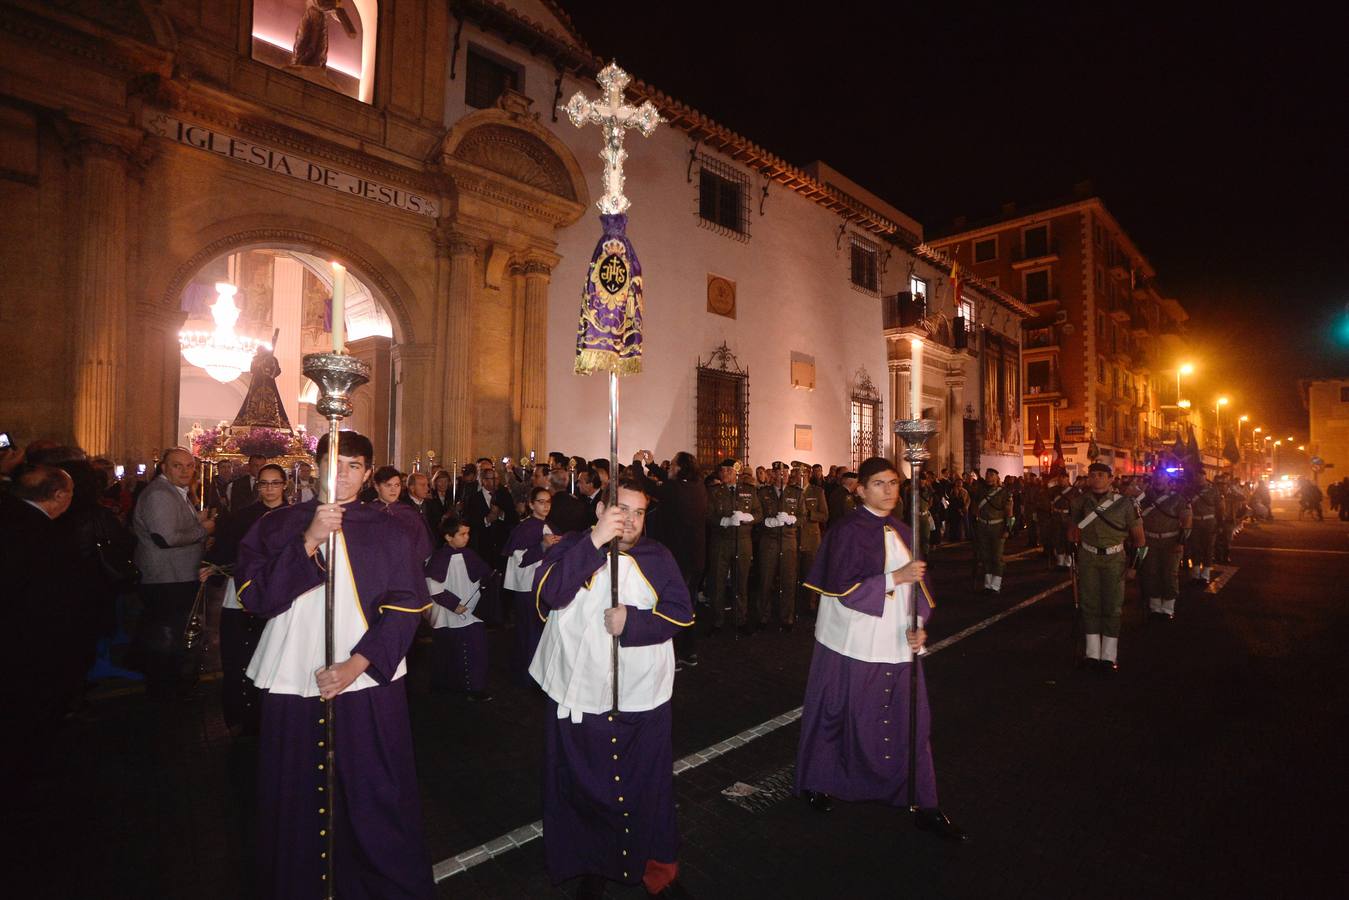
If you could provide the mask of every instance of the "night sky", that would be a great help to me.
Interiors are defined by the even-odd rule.
[[[1186,12],[1180,2],[1148,12],[1133,4],[1000,4],[822,3],[799,6],[781,3],[604,3],[563,0],[592,50],[793,163],[821,159],[922,222],[929,235],[949,231],[959,214],[973,221],[997,215],[1004,201],[1030,206],[1071,197],[1074,183],[1087,180],[1158,271],[1161,288],[1189,310],[1197,373],[1185,384],[1196,405],[1228,393],[1232,412],[1305,439],[1307,422],[1297,388],[1298,377],[1349,375],[1349,198],[1348,80],[1343,17],[1319,19],[1289,4],[1252,7],[1201,5],[1224,19]]]

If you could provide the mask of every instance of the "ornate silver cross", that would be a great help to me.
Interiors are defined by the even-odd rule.
[[[573,125],[579,128],[588,123],[601,125],[606,143],[599,155],[605,164],[603,179],[605,193],[596,205],[603,215],[624,214],[631,204],[623,193],[624,182],[623,165],[627,155],[623,145],[625,128],[635,128],[646,138],[664,121],[649,99],[636,108],[624,104],[624,90],[631,77],[614,62],[600,71],[597,80],[603,91],[602,97],[594,101],[587,99],[583,92],[576,92],[561,109],[566,112]]]

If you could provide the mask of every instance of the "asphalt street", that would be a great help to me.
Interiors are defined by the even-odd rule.
[[[1186,588],[1173,623],[1147,623],[1130,585],[1117,676],[1107,680],[1073,666],[1071,594],[1039,554],[1016,541],[1001,597],[976,594],[968,545],[938,548],[933,555],[938,608],[931,623],[926,670],[934,718],[933,741],[942,807],[972,835],[965,845],[946,844],[914,829],[904,812],[875,805],[839,803],[822,815],[788,794],[812,639],[809,624],[741,640],[724,633],[701,643],[701,664],[676,676],[674,730],[682,882],[693,897],[1002,897],[1339,896],[1349,874],[1340,842],[1349,829],[1349,791],[1339,750],[1348,734],[1349,522],[1290,522],[1291,510],[1279,509],[1281,519],[1242,531],[1217,589]],[[215,681],[190,702],[152,706],[134,686],[104,685],[91,713],[70,724],[35,779],[14,795],[11,882],[26,897],[242,898],[251,896],[253,744],[228,738],[219,717]],[[510,633],[491,632],[493,702],[477,705],[429,693],[414,661],[409,683],[430,860],[437,865],[439,897],[568,897],[575,886],[549,884],[537,835],[544,704],[536,691],[510,682],[505,666]],[[610,897],[641,897],[642,890],[610,886]]]

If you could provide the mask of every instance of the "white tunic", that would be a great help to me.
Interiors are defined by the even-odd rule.
[[[535,573],[543,558],[528,566],[521,565],[523,558],[529,548],[521,548],[514,551],[508,559],[503,581],[503,585],[505,589],[521,592],[532,592]],[[553,535],[549,526],[545,525],[541,535]]]
[[[451,558],[443,583],[426,577],[428,592],[433,596],[447,590],[460,599],[467,609],[461,614],[433,601],[423,615],[432,628],[461,628],[482,621],[473,614],[481,596],[480,583],[469,580],[464,555],[457,554]]]
[[[233,576],[229,576],[225,588],[224,595],[221,606],[222,610],[226,609],[243,610],[244,608],[238,597],[236,585]]]
[[[865,662],[888,663],[903,663],[911,660],[912,654],[907,641],[907,636],[914,585],[907,584],[888,590],[881,617],[872,616],[845,606],[840,598],[821,595],[817,616],[815,637],[821,644],[842,655]],[[885,526],[885,571],[890,585],[889,574],[906,565],[913,558],[893,527]]]
[[[298,597],[287,611],[267,621],[255,652],[245,673],[257,687],[274,693],[310,697],[319,697],[315,673],[324,666],[324,638],[325,586],[321,584]],[[344,537],[339,533],[336,558],[332,563],[336,566],[334,633],[337,662],[343,661],[367,631],[368,626],[359,602],[353,574],[348,559]],[[379,685],[370,675],[362,672],[344,692],[348,693]],[[392,680],[397,680],[406,673],[406,660],[401,660]]]
[[[558,718],[570,717],[573,723],[580,723],[584,714],[609,713],[612,697],[611,637],[604,628],[604,611],[610,607],[611,587],[608,558],[566,608],[550,611],[537,649],[528,672],[558,706]],[[650,711],[671,699],[674,676],[674,652],[671,640],[656,645],[619,648],[619,709],[626,712]],[[619,555],[619,602],[643,610],[653,610],[658,598],[653,588],[629,554]]]

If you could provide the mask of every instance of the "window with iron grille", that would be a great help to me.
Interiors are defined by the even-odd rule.
[[[741,240],[749,239],[749,179],[747,175],[716,159],[700,155],[698,210],[700,225]]]
[[[883,441],[881,407],[880,400],[856,395],[850,401],[852,464],[854,472],[866,459],[883,454]]]
[[[467,106],[480,109],[494,107],[505,89],[521,90],[521,72],[520,68],[491,57],[471,46],[468,49],[465,82],[465,102]]]
[[[973,259],[975,263],[995,260],[997,257],[997,236],[979,240],[974,242],[973,251]]]
[[[723,342],[705,364],[700,361],[696,369],[696,452],[699,464],[708,471],[727,458],[748,462],[749,445],[748,434],[749,387],[747,370],[741,369],[735,356]]]
[[[877,292],[877,262],[878,250],[876,246],[854,235],[851,241],[851,283],[854,288],[873,293]]]

